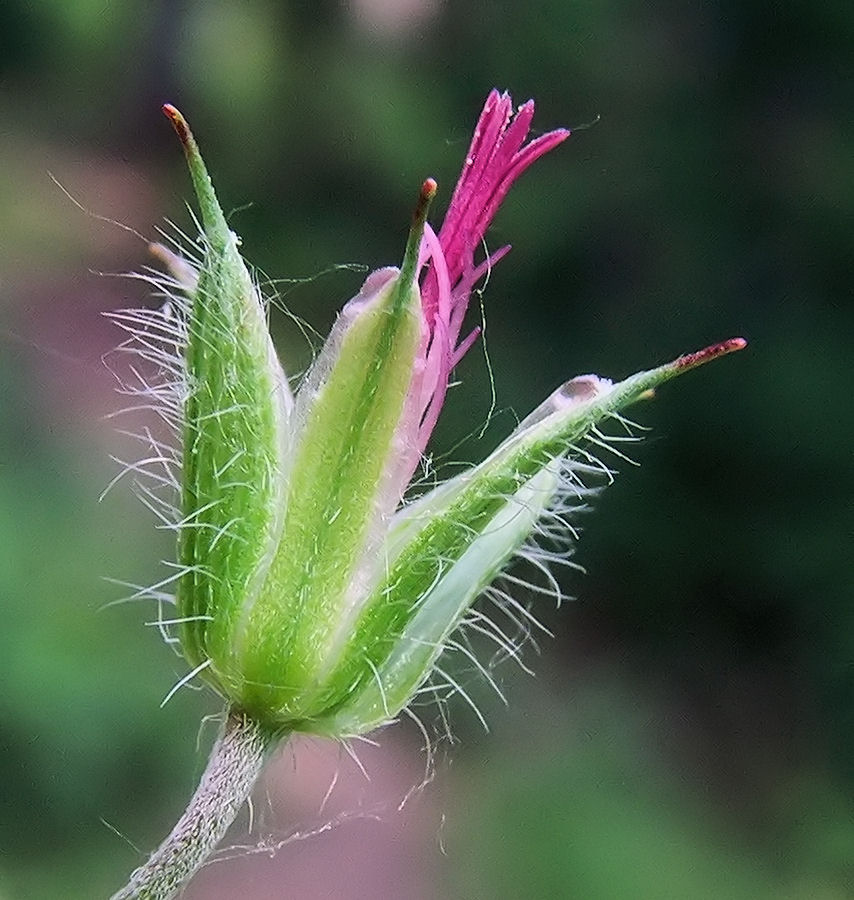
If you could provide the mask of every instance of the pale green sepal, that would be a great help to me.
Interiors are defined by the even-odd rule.
[[[279,547],[260,596],[245,607],[236,635],[235,652],[245,681],[238,700],[244,708],[258,716],[285,723],[317,714],[317,694],[337,693],[325,683],[326,672],[335,666],[351,632],[367,590],[358,574],[361,567],[379,552],[388,521],[399,502],[402,488],[392,483],[399,455],[402,419],[422,334],[420,294],[412,276],[388,268],[370,276],[359,295],[345,307],[326,345],[299,392],[294,413],[294,443],[288,469],[284,520]]]
[[[341,666],[329,678],[350,688],[350,701],[328,711],[325,721],[346,724],[352,734],[376,725],[378,708],[393,717],[405,703],[406,685],[418,685],[430,672],[417,669],[428,657],[411,654],[400,642],[406,634],[407,644],[419,638],[410,627],[438,585],[477,542],[498,522],[515,496],[557,460],[579,448],[594,428],[671,378],[717,356],[742,347],[742,340],[722,344],[633,376],[617,384],[592,376],[582,376],[566,383],[534,411],[490,457],[472,470],[461,474],[398,515],[389,538],[393,545],[397,528],[404,539],[396,557],[387,557],[385,577],[381,578],[352,633],[352,639],[341,656]],[[482,586],[494,576],[494,559],[485,552],[482,572],[475,571],[479,554],[471,554],[467,575]],[[460,610],[439,605],[449,616],[445,626],[452,629]],[[362,729],[354,709],[362,709],[369,719]],[[519,531],[517,548],[529,536]],[[323,722],[316,723],[318,730],[327,730]]]
[[[238,677],[231,670],[228,648],[235,618],[249,596],[257,593],[276,546],[281,523],[283,458],[291,394],[268,334],[264,304],[239,253],[237,237],[227,226],[192,135],[177,110],[166,108],[184,145],[200,205],[205,235],[205,256],[191,300],[186,324],[183,477],[178,563],[187,569],[179,582],[177,600],[179,617],[187,620],[180,628],[182,650],[192,666],[208,664],[204,674],[222,693],[230,694]]]
[[[507,499],[486,528],[471,543],[457,560],[438,572],[436,580],[419,602],[417,610],[405,627],[388,658],[375,670],[373,680],[366,683],[352,701],[329,719],[318,722],[317,727],[331,735],[353,736],[370,731],[393,720],[409,702],[430,674],[448,639],[457,628],[473,602],[505,567],[508,561],[530,537],[538,520],[550,505],[560,484],[559,461],[553,461],[533,477],[513,496]]]

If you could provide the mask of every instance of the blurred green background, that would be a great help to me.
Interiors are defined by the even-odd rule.
[[[485,437],[457,443],[488,415],[491,391],[482,354],[473,351],[458,370],[466,390],[452,390],[434,446],[437,455],[476,460],[565,377],[593,371],[614,378],[735,334],[749,338],[750,350],[668,387],[634,417],[654,429],[588,518],[577,558],[590,573],[565,579],[577,601],[536,611],[556,636],[527,657],[538,677],[501,668],[509,709],[483,686],[471,687],[493,729],[486,735],[465,703],[451,709],[457,746],[439,761],[437,779],[398,813],[395,802],[419,779],[421,737],[406,726],[382,734],[370,782],[344,791],[334,832],[291,843],[288,835],[331,818],[321,802],[338,762],[335,750],[312,742],[286,753],[267,781],[248,846],[270,832],[288,841],[276,855],[236,853],[206,869],[186,897],[627,898],[841,898],[854,896],[854,605],[851,588],[852,488],[851,342],[854,337],[854,6],[844,2],[720,3],[388,0],[307,3],[91,0],[32,3],[5,0],[0,11],[0,898],[93,898],[111,892],[168,829],[190,795],[214,731],[196,728],[219,704],[208,694],[183,691],[161,710],[158,704],[185,668],[146,623],[157,611],[132,604],[101,608],[125,592],[103,576],[143,584],[161,578],[170,543],[123,483],[97,503],[125,448],[107,415],[122,404],[102,357],[120,338],[100,312],[150,301],[141,284],[111,277],[148,263],[140,237],[79,210],[49,176],[86,209],[151,237],[165,216],[189,229],[189,185],[179,148],[159,106],[170,100],[189,117],[249,259],[278,285],[284,304],[323,334],[363,276],[333,264],[385,265],[399,260],[411,204],[424,175],[440,180],[437,214],[449,195],[481,103],[493,85],[538,101],[535,129],[591,123],[526,175],[498,216],[489,243],[514,243],[484,295],[498,412]],[[293,323],[279,314],[273,325],[290,371],[303,369],[312,351]]]

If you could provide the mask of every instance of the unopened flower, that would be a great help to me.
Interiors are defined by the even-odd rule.
[[[570,134],[556,129],[526,143],[535,105],[529,101],[514,113],[509,96],[493,91],[487,99],[441,229],[434,233],[426,218],[437,184],[430,178],[422,186],[401,267],[375,270],[341,312],[328,339],[294,395],[268,335],[266,307],[239,252],[239,240],[228,227],[187,123],[173,106],[164,107],[184,145],[201,212],[205,252],[198,269],[161,247],[158,252],[172,272],[169,313],[122,313],[116,319],[131,332],[136,349],[167,373],[155,398],[165,402],[163,414],[180,432],[181,450],[172,456],[158,444],[155,461],[170,470],[181,495],[176,518],[179,576],[173,617],[191,676],[200,675],[228,701],[232,720],[272,736],[299,731],[346,739],[395,720],[423,686],[474,602],[540,528],[567,535],[566,512],[585,501],[585,478],[597,467],[589,446],[605,441],[599,426],[666,380],[745,344],[736,338],[617,383],[591,375],[570,379],[533,411],[485,461],[406,503],[404,498],[444,403],[452,370],[479,336],[476,329],[461,337],[471,292],[510,248],[482,254],[485,233],[512,184],[528,166]],[[479,627],[503,639],[484,617]]]

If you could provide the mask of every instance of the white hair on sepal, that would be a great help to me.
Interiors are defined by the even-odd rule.
[[[188,388],[184,355],[187,343],[187,323],[206,249],[205,237],[200,234],[196,242],[170,221],[169,230],[158,228],[158,232],[168,244],[153,242],[149,244],[149,252],[166,271],[147,266],[138,272],[126,273],[125,277],[142,282],[151,288],[153,296],[163,301],[158,308],[128,308],[105,313],[106,317],[126,334],[127,338],[105,357],[105,363],[119,383],[118,393],[137,399],[137,403],[119,411],[114,416],[130,412],[152,412],[168,426],[168,441],[157,440],[158,445],[169,450],[174,463],[180,466],[180,450],[175,447],[183,421],[183,406]],[[131,359],[118,370],[112,361],[123,357]],[[193,214],[194,225],[200,226]]]
[[[453,653],[464,661],[459,666],[438,665],[416,694],[416,705],[427,696],[436,704],[442,736],[453,742],[448,713],[448,703],[458,693],[487,731],[486,718],[465,686],[473,678],[484,679],[506,704],[506,699],[494,673],[509,658],[527,674],[534,674],[522,657],[527,648],[538,654],[542,651],[535,637],[537,632],[553,638],[552,633],[531,609],[545,597],[559,606],[567,597],[554,571],[557,566],[585,573],[584,568],[572,558],[581,532],[577,519],[592,509],[592,503],[601,491],[614,481],[617,472],[586,448],[596,447],[632,464],[638,464],[612,445],[639,441],[636,431],[647,430],[617,413],[609,417],[619,424],[623,434],[611,435],[594,427],[581,444],[572,446],[555,463],[559,477],[557,487],[546,508],[540,511],[533,531],[465,614],[458,627],[444,643],[442,657],[453,659]],[[483,662],[477,652],[485,642],[493,644],[493,654]]]
[[[573,559],[581,531],[577,519],[585,513],[592,511],[592,502],[604,488],[613,483],[617,472],[583,446],[573,445],[559,461],[559,477],[558,486],[548,506],[538,518],[532,534],[515,555],[536,577],[527,579],[509,572],[502,576],[505,581],[531,593],[553,597],[558,607],[565,596],[551,567],[557,566],[573,569],[583,574],[586,570]],[[616,414],[609,416],[622,427],[624,435],[608,435],[595,425],[585,437],[584,443],[600,448],[633,465],[637,463],[615,447],[614,443],[636,442],[640,440],[634,431],[644,429],[622,416]],[[514,601],[514,609],[519,607],[518,601]],[[532,616],[525,620],[537,622]],[[505,601],[511,596],[504,593]]]
[[[132,416],[135,425],[116,430],[140,450],[133,458],[111,455],[119,470],[100,495],[102,500],[119,481],[129,479],[133,493],[156,520],[156,528],[177,531],[191,524],[181,521],[180,484],[182,461],[181,441],[187,385],[184,355],[187,342],[187,322],[205,249],[170,223],[174,236],[164,229],[157,230],[169,245],[158,243],[149,244],[149,251],[166,271],[147,266],[137,272],[125,273],[124,277],[146,284],[160,304],[156,307],[123,308],[104,314],[126,337],[102,360],[117,382],[117,392],[130,402],[106,418]],[[173,627],[184,623],[166,611],[175,607],[175,595],[168,590],[192,569],[169,560],[160,561],[169,574],[151,586],[114,581],[131,589],[131,593],[107,605],[136,601],[155,603],[156,613],[147,624],[157,628],[165,643],[181,656]]]
[[[177,618],[170,612],[176,605],[175,593],[163,589],[170,587],[185,575],[195,571],[202,571],[200,566],[181,566],[169,560],[161,560],[161,565],[165,568],[173,570],[171,574],[152,585],[143,585],[112,578],[105,578],[106,582],[130,589],[131,593],[103,605],[102,609],[133,602],[143,602],[154,603],[156,607],[156,618],[145,623],[148,627],[157,627],[163,640],[179,657],[183,657],[179,647],[177,638],[170,631],[171,627],[190,620]],[[166,607],[171,608],[168,614]]]
[[[145,265],[140,271],[125,273],[123,277],[146,284],[160,304],[155,307],[126,308],[104,313],[126,336],[102,361],[116,380],[118,394],[128,398],[128,404],[106,417],[132,416],[135,426],[116,430],[142,451],[136,456],[110,456],[120,469],[101,494],[102,500],[119,481],[129,479],[133,493],[156,520],[155,528],[176,533],[186,529],[212,527],[196,520],[210,505],[186,515],[180,508],[183,444],[186,438],[185,405],[189,390],[185,357],[191,308],[199,299],[199,278],[209,246],[195,213],[188,207],[193,224],[199,231],[195,240],[168,219],[165,228],[156,228],[161,241],[148,243],[149,252],[160,268]],[[165,614],[165,606],[175,606],[175,596],[162,590],[194,569],[163,559],[161,564],[170,571],[167,577],[150,586],[130,585],[134,593],[113,602],[153,601],[158,611],[149,624],[156,627],[165,641],[180,656],[180,645],[170,629],[184,623]],[[255,271],[250,269],[253,292],[266,311],[272,303],[260,289]],[[234,519],[219,527],[213,544],[225,537],[238,520]],[[238,452],[217,474],[218,479],[240,458]],[[216,291],[216,283],[207,288]]]

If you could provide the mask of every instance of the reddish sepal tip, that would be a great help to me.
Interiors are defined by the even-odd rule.
[[[171,104],[167,103],[162,106],[162,111],[170,120],[181,141],[186,145],[191,141],[191,134],[185,119],[177,108]]]
[[[690,368],[704,363],[720,356],[743,349],[747,346],[747,342],[744,338],[738,337],[711,345],[699,351],[681,357],[675,362],[679,368]]]
[[[413,223],[422,225],[426,219],[427,212],[430,205],[436,194],[438,185],[435,179],[431,178],[427,178],[423,183],[420,190],[417,203],[413,215]]]

